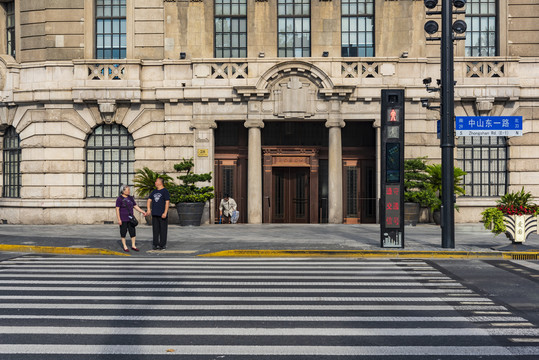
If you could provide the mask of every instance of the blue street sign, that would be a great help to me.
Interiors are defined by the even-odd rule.
[[[522,116],[456,116],[456,136],[523,136],[523,121]]]
[[[441,120],[437,120],[437,139],[440,139],[441,137]]]

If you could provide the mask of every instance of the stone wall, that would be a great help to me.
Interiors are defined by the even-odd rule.
[[[196,172],[212,171],[214,162],[214,129],[219,121],[243,121],[253,129],[259,129],[265,121],[316,120],[338,129],[350,120],[371,122],[379,128],[380,90],[386,88],[404,88],[406,101],[406,157],[428,156],[430,162],[439,162],[441,154],[436,134],[436,122],[440,113],[422,108],[420,98],[429,98],[434,105],[439,104],[438,94],[426,92],[421,80],[427,77],[440,78],[439,44],[424,41],[425,8],[422,1],[375,1],[375,58],[340,58],[340,1],[312,1],[312,57],[299,59],[277,58],[277,29],[276,0],[248,2],[248,57],[244,59],[213,59],[213,0],[198,1],[127,0],[128,59],[108,61],[94,59],[93,0],[18,1],[19,36],[17,60],[0,54],[0,132],[12,124],[20,135],[22,151],[22,191],[20,199],[0,199],[0,218],[13,223],[98,223],[115,218],[110,199],[85,199],[85,145],[87,137],[98,124],[115,123],[124,125],[133,137],[135,148],[135,168],[147,167],[174,175],[173,165],[183,158],[195,157]],[[539,73],[537,69],[539,41],[535,35],[538,4],[532,1],[500,0],[500,16],[509,21],[500,21],[500,57],[464,59],[464,42],[457,42],[455,65],[455,111],[457,115],[523,115],[525,136],[509,139],[509,190],[518,190],[522,185],[539,197],[539,168],[535,164],[539,154]],[[493,205],[492,198],[460,198],[457,221],[478,221],[481,207]],[[179,60],[180,52],[186,52],[186,59]],[[324,51],[329,51],[329,58],[321,57]],[[288,97],[292,88],[300,91]]]
[[[507,37],[508,51],[508,56],[539,56],[539,43],[538,39],[539,25],[538,19],[539,17],[539,2],[532,0],[509,0],[507,8],[507,21],[508,33]]]

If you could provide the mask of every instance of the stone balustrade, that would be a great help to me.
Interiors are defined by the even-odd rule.
[[[328,77],[334,86],[356,86],[355,98],[378,98],[380,86],[407,87],[407,97],[414,99],[425,95],[421,79],[426,77],[439,78],[439,63],[437,59],[363,58],[359,61],[352,61],[348,58],[310,58],[305,60],[282,58],[253,58],[249,59],[194,59],[190,61],[180,60],[121,60],[107,61],[95,59],[85,59],[61,62],[25,63],[15,68],[0,64],[2,78],[11,79],[11,72],[16,73],[15,80],[3,82],[2,97],[16,102],[57,100],[76,101],[115,99],[122,101],[161,100],[229,99],[235,96],[234,88],[241,86],[256,86],[260,79],[272,69],[286,62],[298,62],[317,69]],[[455,58],[456,98],[488,97],[518,98],[521,92],[520,87],[535,86],[529,79],[538,77],[534,59],[494,57],[490,58]]]

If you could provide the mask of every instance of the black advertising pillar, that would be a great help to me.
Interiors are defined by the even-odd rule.
[[[385,89],[381,91],[381,131],[382,135],[381,144],[381,190],[380,221],[381,247],[386,248],[404,248],[404,154],[404,90]]]

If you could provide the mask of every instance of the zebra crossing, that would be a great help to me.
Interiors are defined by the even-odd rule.
[[[186,359],[394,359],[453,359],[506,358],[539,359],[539,329],[524,318],[513,313],[509,309],[470,289],[421,260],[249,259],[56,257],[26,256],[0,262],[0,359],[158,359],[165,356]]]

